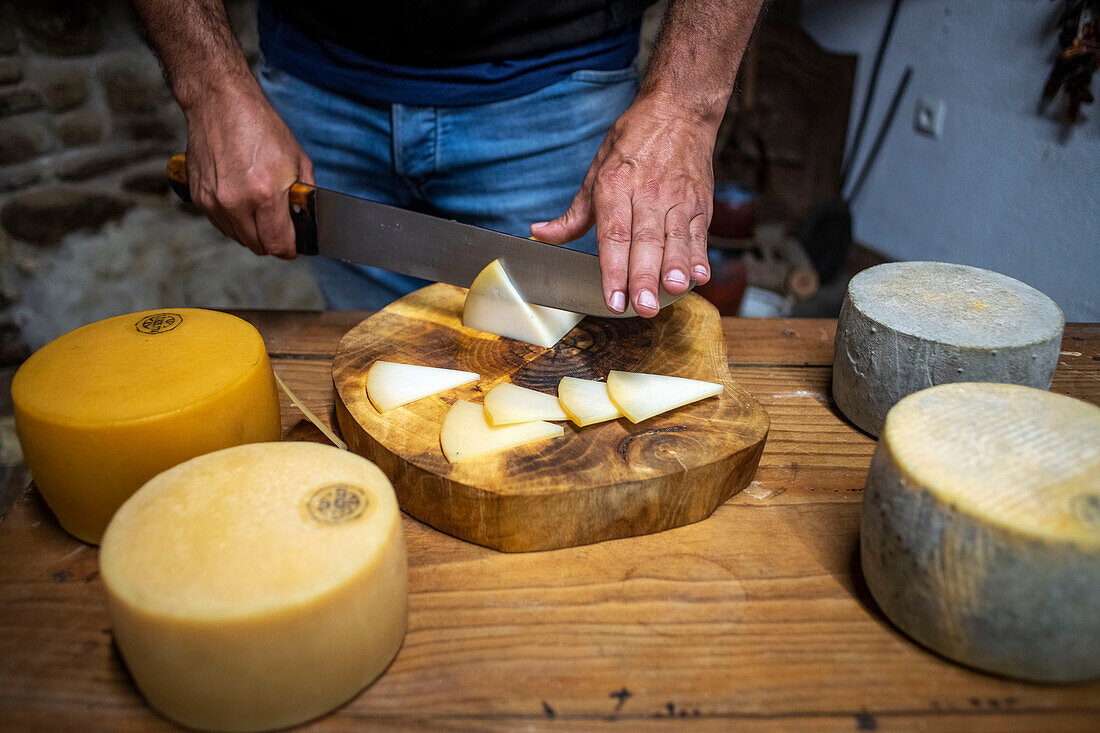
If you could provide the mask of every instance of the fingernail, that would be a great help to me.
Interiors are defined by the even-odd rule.
[[[666,281],[678,284],[682,284],[686,282],[686,278],[683,272],[678,269],[671,269],[666,276]]]
[[[658,305],[657,301],[653,293],[647,290],[640,293],[637,299],[638,305],[647,309],[657,309]]]
[[[540,228],[545,226],[550,222],[544,221],[542,222],[537,222],[531,225],[533,227],[540,227]]]
[[[695,278],[704,278],[708,276],[708,272],[707,268],[701,265],[697,265],[693,270],[693,274]]]
[[[626,301],[625,292],[617,290],[612,293],[610,300],[610,309],[617,313],[621,313],[625,311],[626,305]]]

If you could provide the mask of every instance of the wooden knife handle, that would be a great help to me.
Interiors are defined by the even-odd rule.
[[[318,253],[316,218],[315,189],[312,185],[295,182],[288,191],[288,201],[295,234],[296,252],[305,255],[314,255]],[[189,185],[185,153],[178,153],[171,157],[166,167],[166,174],[172,189],[181,200],[188,203],[192,202]]]

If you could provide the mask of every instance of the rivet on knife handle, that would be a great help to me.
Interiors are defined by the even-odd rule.
[[[288,194],[290,212],[295,231],[296,252],[305,255],[314,255],[318,253],[315,198],[315,190],[313,186],[297,182],[291,185]],[[171,157],[166,167],[166,174],[172,189],[181,200],[188,203],[192,202],[189,186],[185,153],[178,153]]]
[[[290,211],[295,231],[296,252],[303,255],[314,255],[318,254],[316,207],[315,201],[316,191],[313,186],[296,182],[289,188],[289,199]]]

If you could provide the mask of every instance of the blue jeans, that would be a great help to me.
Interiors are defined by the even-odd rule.
[[[640,79],[636,66],[610,71],[581,70],[564,80],[524,96],[489,104],[458,107],[428,107],[401,105],[372,106],[318,88],[283,71],[261,63],[259,77],[261,88],[311,159],[318,186],[527,238],[531,223],[560,217],[572,200],[609,127],[634,100]],[[419,279],[322,257],[311,257],[311,264],[329,309],[376,310],[426,283]],[[593,230],[568,247],[596,252]]]

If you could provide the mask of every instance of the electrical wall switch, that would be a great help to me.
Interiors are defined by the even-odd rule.
[[[917,102],[914,123],[915,129],[921,133],[937,139],[942,136],[946,105],[943,100],[924,98],[920,98]]]

